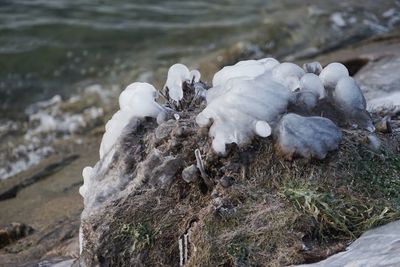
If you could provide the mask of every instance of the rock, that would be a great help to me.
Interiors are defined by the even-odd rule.
[[[155,135],[158,140],[161,140],[166,138],[170,135],[172,131],[176,126],[175,121],[173,120],[171,120],[161,124],[157,127],[155,131]]]
[[[395,114],[400,111],[400,57],[386,56],[376,61],[371,61],[356,74],[355,78],[363,91],[368,103],[367,107],[370,112],[390,114]]]
[[[383,115],[389,114],[393,114],[394,115],[400,112],[400,92],[394,92],[385,95],[381,97],[375,98],[368,102],[368,104],[367,109],[371,112],[375,113],[379,113]]]
[[[392,133],[392,128],[390,120],[390,116],[386,116],[383,118],[375,124],[375,127],[376,131],[383,133]]]
[[[340,267],[347,266],[345,267],[355,266],[364,267],[395,266],[400,266],[400,221],[396,221],[381,227],[368,231],[355,241],[343,252],[337,254],[317,263],[304,265],[299,265],[297,266],[322,267]]]
[[[229,176],[224,176],[220,179],[220,183],[222,187],[227,188],[233,185],[235,180],[233,177]]]
[[[217,197],[212,200],[212,204],[214,209],[214,214],[223,217],[227,217],[231,215],[236,212],[236,208],[235,207],[228,198]]]
[[[310,111],[316,107],[318,102],[318,95],[313,92],[309,91],[301,91],[295,93],[296,99],[296,103],[295,101],[296,106],[302,107],[305,110]]]
[[[12,243],[33,233],[34,229],[30,226],[27,225],[23,223],[12,223],[12,224],[4,228],[0,229],[0,248],[2,248]]]
[[[72,258],[60,257],[53,257],[51,258],[47,258],[35,261],[29,262],[18,267],[31,267],[35,266],[46,267],[77,267],[79,266],[77,260]]]
[[[73,154],[75,155],[70,155],[63,158],[56,162],[54,162],[46,166],[35,173],[26,177],[18,183],[9,187],[3,188],[0,189],[0,201],[16,197],[19,191],[31,185],[40,181],[57,172],[61,169],[70,164],[75,160],[79,158],[79,155]]]
[[[306,73],[312,73],[316,75],[319,75],[323,69],[321,64],[318,62],[312,62],[308,63],[304,63],[303,65],[303,69],[304,69]]]
[[[194,182],[198,179],[200,174],[198,168],[194,164],[185,168],[182,172],[182,177],[185,182],[190,183]]]
[[[161,164],[153,169],[143,168],[143,170],[152,170],[148,175],[150,176],[148,183],[157,188],[165,189],[169,187],[173,181],[175,175],[178,171],[182,167],[183,163],[182,159],[172,156],[161,157]]]

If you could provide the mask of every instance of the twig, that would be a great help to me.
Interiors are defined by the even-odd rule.
[[[195,150],[195,155],[197,162],[197,167],[199,170],[201,174],[201,176],[208,188],[211,189],[214,185],[212,181],[209,178],[206,172],[205,171],[203,162],[199,148]]]
[[[159,94],[164,98],[172,109],[177,110],[177,107],[172,99],[172,102],[171,99],[169,96],[169,89],[166,85],[165,90],[166,88],[166,94],[163,94],[165,93],[161,91],[163,90],[158,90]]]

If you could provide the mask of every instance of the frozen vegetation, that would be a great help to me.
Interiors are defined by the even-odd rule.
[[[211,87],[200,81],[200,72],[196,70],[191,71],[183,64],[176,64],[171,67],[163,90],[158,91],[149,83],[132,83],[119,95],[119,109],[106,124],[105,131],[100,147],[100,161],[93,167],[87,166],[83,171],[84,184],[79,190],[84,199],[85,208],[82,219],[87,217],[106,200],[113,200],[122,189],[133,190],[149,180],[153,186],[164,188],[168,186],[177,168],[183,167],[181,159],[155,148],[155,144],[170,135],[176,121],[183,120],[184,127],[174,130],[175,136],[184,136],[189,132],[199,132],[207,128],[212,151],[218,156],[226,156],[231,149],[226,145],[235,144],[241,147],[251,143],[256,136],[263,138],[271,138],[275,145],[276,153],[283,158],[291,160],[296,156],[321,159],[325,158],[329,152],[338,148],[343,136],[339,127],[346,126],[363,128],[374,132],[371,119],[366,109],[366,101],[360,89],[349,73],[345,66],[339,63],[332,63],[324,68],[317,62],[305,64],[303,68],[288,62],[280,63],[272,58],[242,61],[232,66],[227,66],[215,73]],[[184,180],[190,182],[198,176],[202,177],[206,185],[211,189],[212,183],[205,173],[200,151],[196,149],[197,165],[188,166],[182,173]],[[155,131],[155,141],[143,140],[144,136],[138,131],[149,124],[150,129],[154,123],[159,124]],[[132,177],[124,174],[131,161],[137,162],[138,158],[142,158]],[[129,142],[135,153],[131,155],[121,155]],[[116,167],[113,162],[117,158],[123,157],[121,167]],[[145,148],[148,157],[143,159],[140,151]],[[85,247],[85,238],[81,233],[80,244]],[[178,144],[172,139],[169,150]],[[141,142],[151,142],[144,146]],[[151,123],[145,118],[152,118]]]
[[[107,123],[100,150],[100,160],[92,167],[83,169],[84,184],[79,190],[84,199],[80,235],[81,261],[91,267],[97,260],[97,255],[110,254],[107,260],[132,264],[147,260],[129,258],[108,252],[110,248],[118,247],[130,237],[121,237],[121,229],[128,227],[133,244],[142,244],[129,255],[142,255],[144,250],[152,255],[151,262],[158,262],[159,251],[166,247],[175,249],[161,258],[166,262],[183,266],[187,263],[201,261],[202,254],[198,251],[209,249],[211,254],[240,258],[242,255],[230,255],[230,247],[209,247],[210,239],[225,245],[225,238],[235,246],[236,234],[258,234],[260,218],[273,202],[264,203],[269,193],[277,204],[280,200],[274,194],[296,203],[309,197],[323,198],[317,211],[311,204],[304,203],[310,210],[301,210],[301,214],[309,212],[313,220],[328,219],[325,226],[336,231],[333,221],[343,220],[339,230],[354,239],[352,223],[368,222],[371,215],[364,212],[364,198],[355,211],[346,207],[354,207],[353,202],[343,205],[341,195],[336,197],[338,202],[330,202],[332,196],[318,193],[323,186],[335,189],[330,183],[340,182],[339,189],[351,180],[369,176],[358,170],[365,153],[377,153],[387,148],[376,119],[375,124],[379,133],[375,134],[371,117],[367,110],[366,100],[357,83],[342,63],[332,63],[323,68],[319,62],[306,63],[301,67],[289,62],[280,63],[271,57],[259,60],[246,60],[223,68],[215,74],[210,86],[201,81],[199,72],[177,63],[170,68],[164,88],[158,88],[146,83],[133,83],[122,92],[119,99],[119,109]],[[278,210],[285,210],[285,227],[294,226],[290,206],[281,203]],[[317,223],[299,222],[315,230],[320,229]],[[226,223],[230,218],[240,218],[239,224]],[[136,230],[144,235],[142,241],[135,240]],[[262,233],[266,243],[272,242],[271,235]],[[288,236],[280,236],[279,240],[285,243],[280,249],[285,248]],[[367,223],[358,229],[359,233],[371,227]],[[286,228],[275,232],[275,227],[272,236],[276,233],[286,235]],[[330,230],[323,229],[320,235],[331,234]],[[379,217],[382,211],[380,206],[374,211]],[[240,240],[239,245],[247,246],[246,240]],[[313,180],[303,188],[301,182]],[[393,215],[391,210],[382,222]],[[299,157],[307,159],[289,163]],[[394,173],[389,171],[388,182]],[[381,171],[371,167],[375,174]],[[281,184],[274,190],[274,183]],[[158,235],[155,243],[152,235]],[[275,209],[270,215],[276,217]],[[302,242],[302,237],[294,237]],[[253,187],[246,188],[245,183]]]
[[[111,150],[116,141],[121,134],[123,130],[128,124],[132,118],[137,118],[150,117],[157,118],[158,114],[164,110],[155,100],[158,95],[156,90],[152,85],[145,83],[133,83],[126,88],[119,96],[119,104],[120,108],[107,123],[105,127],[106,131],[101,142],[99,154],[102,159],[106,153]]]
[[[158,124],[163,125],[170,120],[179,120],[181,112],[192,112],[199,127],[208,127],[213,151],[220,155],[227,155],[226,146],[233,143],[242,146],[250,143],[255,136],[265,138],[272,136],[277,152],[285,158],[291,159],[295,156],[323,159],[328,152],[338,148],[341,138],[341,132],[337,124],[365,128],[373,132],[372,121],[366,109],[366,101],[357,84],[349,75],[347,68],[339,63],[332,63],[323,68],[319,62],[306,63],[302,68],[292,63],[280,63],[271,57],[266,59],[241,61],[232,66],[226,66],[215,74],[210,88],[200,81],[200,72],[196,70],[191,71],[183,64],[176,64],[170,67],[164,89],[158,92],[152,85],[145,83],[132,83],[119,96],[119,109],[106,124],[105,131],[100,147],[100,160],[94,168],[86,167],[83,172],[84,184],[79,191],[85,199],[85,203],[97,193],[87,193],[94,188],[93,181],[99,172],[104,173],[113,159],[114,148],[123,134],[125,128],[136,129],[146,116],[156,119]],[[105,184],[101,189],[103,198],[115,190],[109,190]],[[319,117],[326,108],[334,113],[327,118]],[[165,100],[157,102],[160,95]],[[161,135],[159,130],[155,135]]]

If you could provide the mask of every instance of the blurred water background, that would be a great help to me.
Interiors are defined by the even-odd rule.
[[[113,99],[119,90],[136,79],[151,81],[155,72],[176,62],[190,63],[237,42],[249,40],[256,52],[261,56],[271,55],[280,59],[301,57],[340,47],[365,38],[385,33],[400,25],[400,2],[392,0],[337,1],[257,0],[201,0],[195,1],[141,0],[0,0],[0,179],[7,178],[27,168],[53,152],[51,141],[58,137],[65,138],[103,115],[108,98]],[[92,92],[98,94],[101,101],[94,100],[84,107],[76,104]],[[69,109],[75,105],[81,107],[74,111]]]

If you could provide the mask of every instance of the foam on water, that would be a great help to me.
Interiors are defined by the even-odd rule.
[[[6,121],[0,127],[0,135],[4,141],[0,145],[0,180],[8,178],[28,169],[37,164],[45,158],[57,152],[53,146],[53,142],[62,139],[68,139],[73,136],[78,135],[97,125],[101,120],[105,112],[104,108],[111,108],[110,101],[118,91],[116,87],[112,89],[102,87],[98,85],[90,85],[79,95],[73,95],[68,99],[64,100],[58,95],[55,96],[48,100],[38,102],[28,107],[25,112],[28,118],[28,123],[21,123],[10,121]]]

